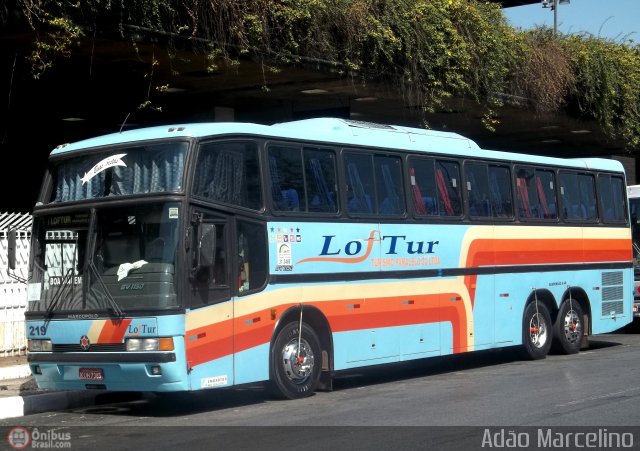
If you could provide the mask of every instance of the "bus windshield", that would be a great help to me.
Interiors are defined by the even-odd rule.
[[[90,212],[40,217],[34,220],[33,261],[29,282],[28,312],[40,312],[48,316],[59,313],[98,312],[107,312],[112,315],[122,316],[130,310],[171,308],[176,306],[175,273],[175,257],[180,206],[174,203],[160,203],[144,206],[96,210],[93,222]]]
[[[105,152],[99,152],[68,158],[54,164],[51,170],[55,182],[49,202],[64,202],[98,198],[110,196],[119,196],[161,192],[174,192],[182,190],[185,155],[188,147],[188,142],[181,141],[168,143],[116,148]]]

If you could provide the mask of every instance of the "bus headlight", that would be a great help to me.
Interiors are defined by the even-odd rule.
[[[52,344],[51,340],[35,339],[37,340],[28,340],[28,352],[52,352]]]
[[[163,338],[130,338],[126,339],[126,350],[135,352],[144,351],[173,351],[174,347],[173,338],[169,337]]]

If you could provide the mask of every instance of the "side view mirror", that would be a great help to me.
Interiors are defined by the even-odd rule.
[[[10,229],[7,236],[8,244],[8,269],[15,270],[16,266],[16,229]]]
[[[210,280],[213,274],[213,268],[215,260],[216,238],[216,225],[209,223],[200,223],[197,227],[197,238],[195,252],[194,267],[192,268],[190,277],[192,281],[197,279],[201,282]]]
[[[206,223],[202,223],[198,229],[197,260],[196,264],[198,268],[205,267],[210,267],[214,266],[216,245],[216,227],[214,224]]]

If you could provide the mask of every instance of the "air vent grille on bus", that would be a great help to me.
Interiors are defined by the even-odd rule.
[[[607,316],[623,314],[623,297],[624,293],[623,286],[623,271],[617,271],[615,272],[602,272],[602,316]]]
[[[91,344],[89,350],[92,352],[121,352],[126,351],[126,345],[123,343],[114,343],[110,344]],[[55,352],[84,352],[79,344],[53,344],[52,351]]]
[[[602,286],[620,285],[624,284],[623,283],[623,271],[617,271],[615,272],[602,272]]]
[[[349,125],[354,127],[365,128],[378,129],[382,129],[393,130],[394,127],[384,124],[375,123],[364,121],[359,121],[348,119],[343,119],[344,122]]]

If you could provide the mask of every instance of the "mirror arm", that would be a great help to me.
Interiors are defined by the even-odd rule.
[[[26,284],[27,284],[28,280],[20,277],[16,275],[17,274],[11,272],[12,270],[8,268],[7,271],[7,275],[11,278],[21,283]]]

